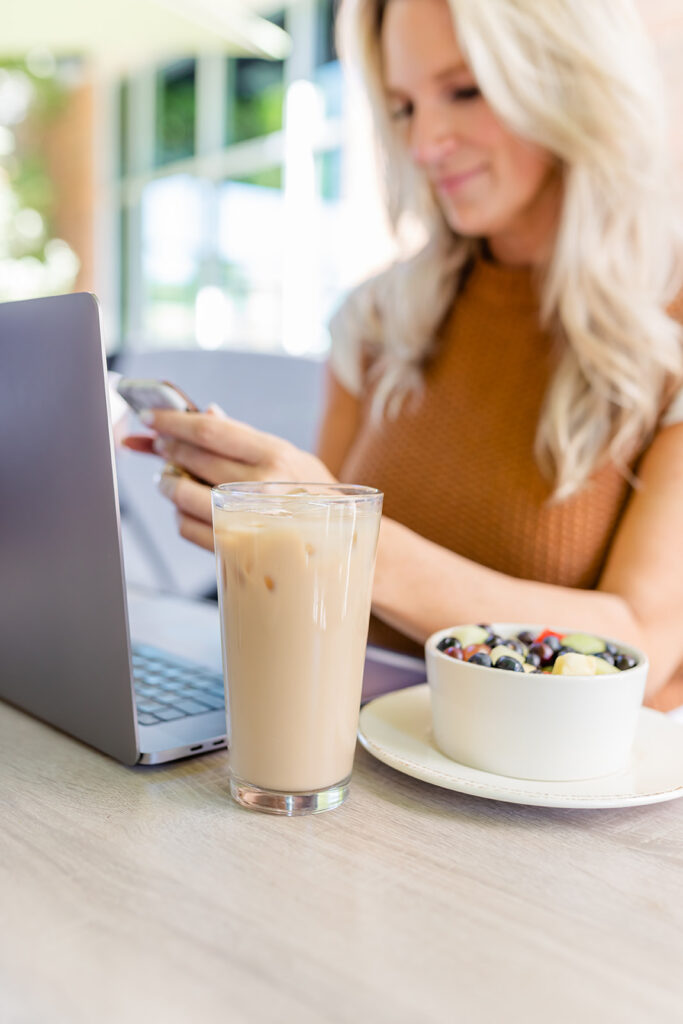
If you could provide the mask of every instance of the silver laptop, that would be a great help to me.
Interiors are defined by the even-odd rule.
[[[147,647],[131,651],[104,358],[96,299],[87,293],[0,304],[0,696],[127,764],[168,760],[227,743],[221,676]]]
[[[127,764],[164,762],[226,746],[223,686],[220,674],[143,643],[131,648],[105,363],[96,298],[88,293],[0,304],[0,697]],[[364,683],[364,697],[424,680],[424,670],[419,660],[377,650],[369,652]]]

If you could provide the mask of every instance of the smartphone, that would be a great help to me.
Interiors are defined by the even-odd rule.
[[[121,377],[118,382],[116,388],[118,392],[131,408],[138,414],[143,411],[165,409],[177,411],[199,411],[198,406],[179,388],[170,382],[151,379],[138,379]]]
[[[121,377],[116,385],[117,392],[133,410],[137,414],[146,410],[169,410],[185,412],[192,411],[196,412],[200,409],[182,390],[170,382],[151,379],[138,379]],[[185,477],[192,480],[199,480],[187,470],[167,462],[162,473]]]

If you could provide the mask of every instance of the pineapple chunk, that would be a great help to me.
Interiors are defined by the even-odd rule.
[[[494,666],[500,658],[504,656],[512,657],[524,665],[524,656],[512,648],[502,645],[498,645],[491,650],[491,661]]]
[[[553,667],[552,674],[579,676],[587,676],[613,674],[620,672],[616,667],[603,659],[595,656],[571,652],[558,656]]]
[[[594,663],[595,659],[591,656],[578,653],[571,652],[558,656],[553,667],[552,674],[576,676],[591,676],[596,674]]]
[[[488,631],[479,626],[473,625],[467,625],[452,630],[449,634],[460,642],[463,648],[467,647],[474,644],[481,644],[485,642],[489,635]]]

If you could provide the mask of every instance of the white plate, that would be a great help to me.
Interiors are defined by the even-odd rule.
[[[443,788],[498,801],[559,808],[608,808],[662,802],[683,796],[683,726],[658,712],[648,709],[641,709],[631,766],[624,773],[578,782],[541,782],[510,778],[467,767],[446,757],[435,748],[431,735],[431,711],[428,684],[422,684],[377,698],[363,707],[360,714],[359,739],[363,746],[379,760],[408,775]]]

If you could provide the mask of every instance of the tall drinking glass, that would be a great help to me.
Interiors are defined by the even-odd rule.
[[[342,484],[230,483],[212,488],[213,513],[230,757],[230,783],[233,799],[248,807],[291,816],[338,807],[348,794],[356,738],[382,493],[372,488]]]

